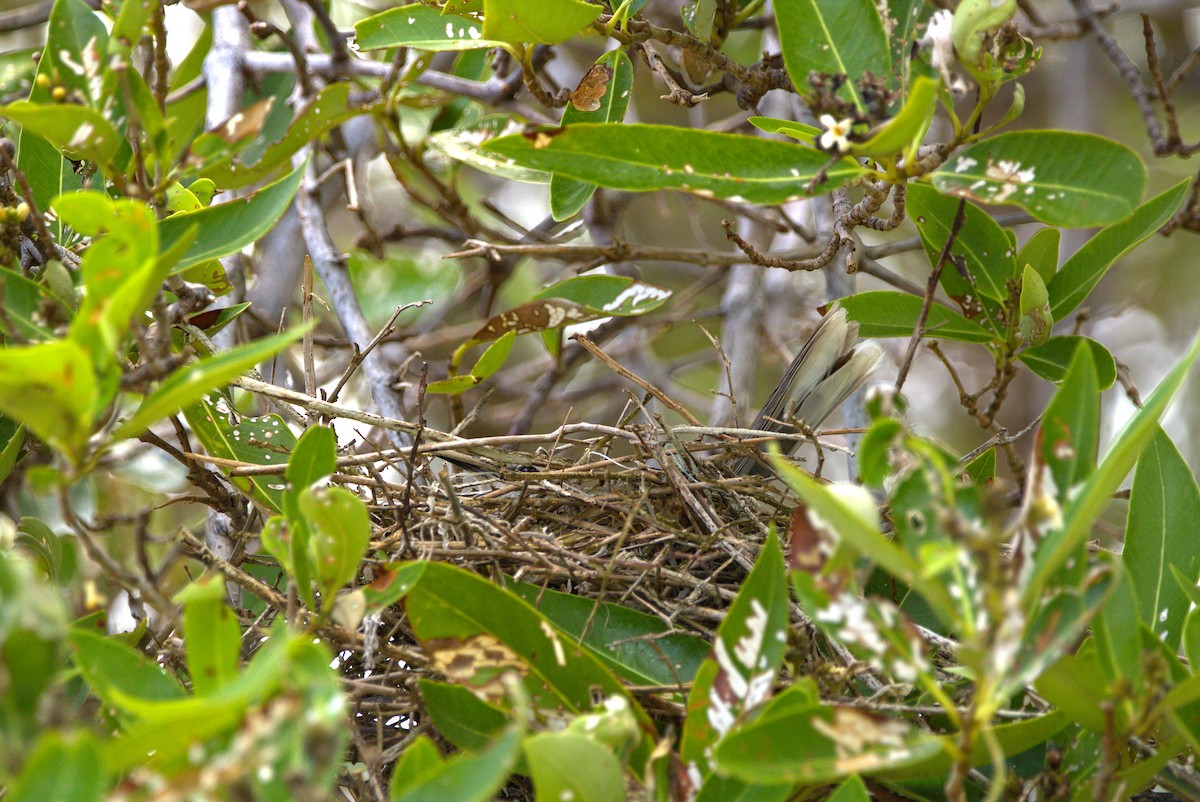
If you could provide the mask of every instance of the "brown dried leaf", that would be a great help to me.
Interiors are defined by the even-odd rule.
[[[596,64],[584,75],[577,87],[572,93],[570,97],[571,102],[575,109],[582,112],[591,112],[599,109],[608,84],[614,74],[613,68],[605,64]]]
[[[603,316],[580,304],[560,298],[549,298],[526,303],[492,317],[471,337],[475,342],[485,342],[496,339],[511,331],[519,334],[550,329],[565,325],[593,320]]]

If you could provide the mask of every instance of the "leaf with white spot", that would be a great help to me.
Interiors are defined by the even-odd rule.
[[[68,158],[95,161],[107,170],[115,170],[114,161],[125,142],[119,131],[99,112],[89,107],[70,104],[37,103],[21,100],[0,107],[0,116],[22,126],[24,130],[42,137],[61,151]]]
[[[483,38],[481,23],[470,18],[441,12],[438,8],[417,3],[392,8],[361,20],[355,24],[355,40],[360,50],[402,47],[430,51],[445,51],[468,50],[500,46],[503,42]]]
[[[1184,619],[1190,607],[1190,600],[1171,573],[1171,566],[1188,582],[1194,585],[1200,576],[1200,551],[1195,546],[1200,540],[1200,490],[1192,473],[1176,446],[1161,428],[1157,428],[1150,443],[1139,457],[1132,487],[1122,561],[1134,585],[1143,622],[1172,650],[1178,649]]]
[[[525,168],[552,173],[614,189],[638,192],[668,189],[685,191],[706,197],[739,198],[749,203],[774,204],[824,193],[868,172],[851,159],[834,159],[810,147],[755,137],[660,125],[588,123],[560,129],[532,131],[493,140],[483,146],[482,151]],[[813,185],[818,176],[825,180]]]
[[[534,299],[553,298],[564,299],[578,304],[593,312],[602,313],[606,316],[632,316],[648,313],[661,307],[673,294],[669,290],[624,276],[595,274],[569,278],[554,284],[535,295]]]
[[[538,293],[533,299],[510,310],[495,315],[476,331],[466,345],[494,340],[508,333],[544,332],[547,348],[553,353],[557,353],[559,330],[564,326],[588,322],[605,318],[642,315],[660,308],[672,295],[671,291],[627,277],[598,274],[573,277],[554,284]],[[453,390],[448,384],[441,392]],[[458,386],[469,386],[460,381]]]
[[[684,799],[694,795],[710,771],[710,751],[746,714],[769,698],[783,657],[787,625],[787,586],[782,549],[774,532],[767,536],[756,564],[729,609],[718,631],[712,654],[704,661],[696,675],[688,701],[679,755],[686,766]]]
[[[523,131],[523,126],[508,115],[488,115],[463,126],[435,133],[428,137],[427,143],[432,149],[478,170],[509,180],[536,183],[548,183],[551,178],[548,172],[527,167],[511,159],[502,158],[484,149],[489,141],[502,137],[506,139]]]
[[[273,414],[258,418],[238,418],[225,397],[214,395],[203,398],[182,410],[190,428],[210,456],[255,465],[285,465],[297,439],[280,416]],[[230,477],[234,484],[272,512],[281,513],[284,508],[285,479],[281,474],[245,477]]]
[[[1003,134],[979,142],[953,155],[931,177],[938,190],[986,204],[1009,204],[1019,206],[1044,223],[1064,227],[1083,227],[1114,223],[1130,215],[1140,202],[1146,181],[1146,166],[1132,149],[1106,138],[1090,134],[1061,131],[1020,131]]]

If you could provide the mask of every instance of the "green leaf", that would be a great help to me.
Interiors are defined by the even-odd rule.
[[[782,662],[787,622],[788,591],[783,555],[778,538],[772,530],[766,537],[755,565],[726,614],[718,631],[711,656],[704,661],[696,675],[688,700],[680,747],[680,759],[687,765],[694,765],[702,777],[711,772],[711,749],[723,739],[734,725],[767,700]]]
[[[252,165],[244,163],[232,152],[215,163],[205,164],[195,172],[198,176],[212,180],[216,186],[225,189],[244,187],[267,178],[302,147],[315,141],[337,125],[367,111],[366,107],[350,102],[351,86],[346,83],[334,83],[324,88],[302,108],[291,122],[284,137],[271,144]],[[439,16],[435,10],[417,6],[435,16]]]
[[[467,374],[427,383],[426,392],[431,394],[446,395],[458,395],[478,385],[478,380],[474,376]]]
[[[1096,368],[1089,349],[1081,345],[1075,351],[1060,387],[1043,414],[1039,443],[1041,462],[1046,465],[1052,478],[1057,501],[1064,506],[1075,493],[1076,486],[1085,481],[1094,469],[1099,442],[1100,400]]]
[[[21,100],[0,107],[0,116],[16,122],[26,130],[43,138],[70,158],[93,161],[107,169],[113,169],[114,162],[125,141],[115,127],[99,112],[89,107],[70,104],[57,104],[37,103]]]
[[[877,133],[862,143],[852,143],[850,150],[851,155],[869,157],[877,159],[893,157],[918,145],[927,131],[936,109],[939,81],[925,76],[919,76],[914,79],[907,99],[898,113]]]
[[[336,436],[329,426],[317,425],[307,428],[297,442],[288,460],[286,478],[294,494],[334,473],[336,469]]]
[[[239,619],[225,602],[225,582],[222,574],[209,573],[185,587],[175,598],[183,604],[184,631],[188,672],[192,679],[194,693],[206,696],[237,677],[242,633]]]
[[[145,26],[156,6],[149,0],[126,0],[121,3],[119,12],[113,25],[108,45],[108,54],[127,57],[141,38]]]
[[[1074,655],[1068,654],[1062,657],[1038,676],[1034,682],[1035,689],[1049,700],[1061,715],[1095,732],[1103,732],[1105,728],[1105,718],[1102,711],[1102,703],[1107,692],[1108,683],[1093,640],[1088,640]]]
[[[563,126],[585,123],[620,123],[625,115],[632,89],[633,69],[630,58],[620,49],[606,53],[596,60],[595,64],[607,66],[612,72],[612,76],[606,84],[603,95],[598,101],[599,107],[592,111],[578,109],[573,103],[568,103],[561,120]],[[550,201],[552,216],[557,221],[565,220],[580,211],[594,193],[596,185],[555,174],[550,180]]]
[[[253,418],[230,419],[231,411],[227,400],[222,397],[217,401],[205,396],[195,404],[183,409],[183,413],[193,433],[211,456],[257,465],[283,465],[296,442],[296,438],[281,417],[276,414]],[[278,476],[252,476],[248,477],[230,477],[231,481],[257,502],[273,512],[283,512],[285,482]]]
[[[1190,181],[1183,181],[1147,201],[1136,209],[1128,218],[1101,230],[1069,258],[1047,284],[1053,317],[1062,320],[1085,299],[1115,261],[1119,259],[1155,232],[1173,216],[1187,194]]]
[[[1057,269],[1060,247],[1061,233],[1060,229],[1047,227],[1041,229],[1029,238],[1018,254],[1016,263],[1018,267],[1031,266],[1047,285],[1053,280]]]
[[[264,550],[276,559],[286,575],[295,583],[298,592],[307,604],[311,601],[312,572],[309,558],[307,528],[297,512],[294,516],[287,518],[281,515],[272,516],[263,525],[260,536]],[[283,497],[283,506],[291,505],[293,496],[285,493]],[[289,521],[296,521],[297,526],[291,526]]]
[[[964,467],[963,473],[969,477],[972,483],[981,485],[994,480],[996,471],[996,451],[993,446],[982,453]]]
[[[428,802],[432,800],[454,800],[458,802],[489,802],[501,788],[516,763],[521,742],[521,731],[514,726],[498,738],[491,746],[477,754],[464,754],[456,756],[434,768],[428,768],[421,779],[391,797],[391,802]]]
[[[706,779],[695,798],[695,802],[786,802],[793,797],[794,783],[767,785],[746,782],[713,774]]]
[[[614,189],[639,192],[666,189],[684,190],[707,197],[738,198],[748,203],[773,204],[826,192],[864,174],[866,170],[847,158],[830,165],[827,155],[799,145],[753,137],[666,126],[638,124],[580,124],[568,128],[511,135],[486,143],[483,151],[509,158],[524,167],[558,174]],[[819,173],[825,177],[822,183],[810,186]]]
[[[881,488],[889,473],[891,461],[891,446],[904,431],[903,424],[895,418],[882,417],[873,421],[860,443],[858,453],[860,474],[864,484]]]
[[[659,617],[639,612],[621,604],[605,602],[516,582],[509,586],[512,592],[534,606],[555,625],[586,647],[610,669],[634,685],[670,685],[689,684],[711,647],[704,639],[680,633],[671,633],[671,627]]]
[[[355,22],[356,43],[360,50],[401,47],[430,51],[450,51],[497,47],[503,45],[504,41],[484,39],[482,31],[483,26],[474,19],[445,13],[436,8],[417,3],[393,8]]]
[[[848,79],[842,90],[861,111],[867,106],[854,82],[861,80],[867,71],[881,78],[891,75],[890,53],[887,35],[874,0],[793,0],[781,3],[775,10],[782,53],[787,71],[798,88],[806,87],[810,72],[845,75]]]
[[[1183,653],[1187,658],[1190,665],[1198,665],[1200,660],[1200,608],[1193,608],[1187,613],[1182,630],[1182,647]]]
[[[1064,227],[1082,227],[1112,223],[1127,217],[1138,205],[1146,183],[1146,168],[1138,155],[1126,146],[1096,135],[1063,131],[1015,131],[987,139],[958,152],[931,176],[934,184],[940,191],[986,204],[1010,204],[1019,206],[1044,223]]]
[[[114,438],[135,437],[150,426],[167,416],[189,406],[213,390],[222,388],[265,360],[276,354],[304,333],[304,327],[300,326],[277,335],[269,336],[197,362],[174,372],[143,400],[136,413],[115,430]]]
[[[11,473],[23,451],[26,430],[24,426],[19,426],[13,421],[5,416],[0,416],[0,482],[7,478]]]
[[[894,25],[890,32],[891,48],[894,70],[899,73],[909,61],[914,30],[923,15],[928,15],[930,10],[924,0],[886,0],[887,15]]]
[[[1117,436],[1098,468],[1091,475],[1064,515],[1063,530],[1049,534],[1039,545],[1035,559],[1033,574],[1022,593],[1023,603],[1040,597],[1040,592],[1090,534],[1092,526],[1157,430],[1157,422],[1183,383],[1200,353],[1200,336],[1197,336],[1185,354],[1171,369]]]
[[[1139,638],[1130,636],[1139,630],[1139,618],[1145,620],[1145,614],[1140,612],[1139,599],[1128,571],[1118,571],[1111,598],[1095,618],[1090,627],[1110,683],[1128,683],[1134,695],[1143,693],[1145,686],[1143,671],[1143,655]]]
[[[1052,382],[1061,382],[1065,375],[1070,361],[1080,344],[1086,344],[1090,351],[1097,373],[1098,389],[1102,391],[1111,387],[1116,378],[1116,365],[1111,353],[1101,344],[1088,338],[1077,335],[1052,337],[1042,344],[1021,351],[1017,357],[1037,375]]]
[[[109,785],[109,780],[101,763],[100,753],[91,735],[87,732],[67,733],[57,730],[49,730],[42,735],[33,751],[28,756],[20,773],[6,798],[11,802],[47,802],[51,800],[69,800],[73,802],[103,802]]]
[[[107,354],[119,350],[121,344],[129,340],[131,321],[146,311],[160,291],[162,282],[169,272],[169,266],[160,265],[157,231],[153,213],[144,203],[128,200],[114,200],[99,191],[80,191],[55,198],[53,205],[63,222],[93,239],[83,256],[81,269],[84,297],[72,322],[71,337],[92,352],[99,364],[108,360]]]
[[[430,383],[426,388],[427,392],[437,394],[459,394],[481,383],[500,369],[506,360],[514,344],[518,332],[511,330],[506,332],[490,344],[471,369],[468,375],[456,376],[443,380]]]
[[[478,359],[470,372],[471,376],[480,382],[495,374],[505,362],[515,341],[516,333],[509,331],[493,342]]]
[[[1013,16],[1017,8],[1017,0],[963,0],[955,10],[952,31],[952,37],[955,50],[966,66],[974,66],[983,45],[981,39],[988,32],[998,27]]]
[[[421,732],[411,740],[395,763],[389,785],[389,800],[395,800],[404,792],[433,775],[443,762],[440,751],[429,736]]]
[[[538,799],[553,800],[574,800],[578,802],[622,802],[626,800],[624,772],[621,764],[608,748],[587,737],[565,732],[547,732],[529,736],[523,744],[524,754]]]
[[[872,291],[858,294],[840,299],[839,303],[846,309],[851,319],[859,323],[861,335],[865,337],[911,337],[919,316],[923,301],[920,297],[892,291]],[[982,343],[994,342],[995,336],[980,325],[935,302],[930,308],[925,327],[927,337]]]
[[[167,675],[161,668],[142,653],[134,650],[112,638],[79,628],[71,630],[70,637],[76,665],[94,693],[106,703],[120,710],[129,710],[126,702],[132,699],[161,702],[187,698],[186,694],[176,681]]]
[[[238,730],[243,722],[248,708],[263,701],[289,679],[295,667],[289,656],[317,647],[288,634],[283,627],[275,627],[265,645],[259,648],[249,666],[234,679],[209,695],[168,701],[148,700],[116,690],[111,691],[118,699],[118,706],[127,710],[137,719],[127,729],[123,737],[104,743],[104,762],[110,772],[117,774],[150,762],[161,765],[185,754],[191,744]]]
[[[822,132],[820,128],[789,120],[785,120],[759,116],[752,116],[747,120],[757,128],[768,133],[780,133],[809,145],[813,145]]]
[[[871,797],[865,784],[857,775],[853,775],[842,783],[828,798],[827,802],[871,802]]]
[[[64,559],[64,541],[48,525],[39,519],[29,516],[24,516],[18,521],[14,547],[28,554],[32,564],[47,574],[52,581],[57,581]],[[0,633],[6,628],[0,621]]]
[[[603,9],[599,6],[579,0],[484,0],[484,11],[483,38],[515,44],[557,44],[573,37],[597,18]]]
[[[0,330],[17,342],[25,341],[38,342],[55,338],[55,333],[45,319],[46,309],[57,309],[66,311],[74,309],[74,292],[67,298],[62,298],[57,290],[49,285],[49,278],[59,273],[60,262],[56,268],[53,261],[47,271],[47,284],[35,281],[14,270],[0,268],[0,285],[3,289],[4,316],[0,317]]]
[[[711,41],[716,12],[717,0],[692,0],[691,4],[685,4],[681,11],[681,16],[687,29],[700,40],[706,42]]]
[[[1009,282],[1015,280],[1018,274],[1014,257],[1015,247],[1007,232],[988,213],[968,202],[964,208],[964,218],[951,250],[951,255],[962,258],[973,281],[966,280],[952,264],[945,264],[940,281],[948,296],[954,300],[973,318],[986,310],[988,319],[998,320],[1000,307],[1010,296]],[[909,215],[915,223],[931,265],[935,265],[949,235],[960,201],[921,184],[909,184],[906,203]],[[980,306],[987,298],[997,303]]]
[[[91,434],[92,423],[100,393],[89,356],[79,345],[69,339],[25,346],[10,346],[0,350],[0,411],[24,425],[40,438],[75,460],[81,457]]]
[[[420,678],[418,682],[418,687],[432,722],[443,737],[458,748],[466,750],[482,750],[502,731],[511,718],[506,711],[485,702],[465,687]]]
[[[195,241],[175,266],[176,273],[198,263],[230,254],[257,240],[273,227],[291,203],[305,172],[306,165],[300,165],[292,173],[248,196],[192,212],[175,214],[159,222],[159,232],[162,251],[167,251],[194,226],[199,228]]]
[[[365,503],[351,491],[341,487],[334,486],[325,488],[307,488],[301,491],[298,500],[298,508],[310,530],[309,548],[316,581],[328,600],[339,589],[354,579],[361,561],[369,545],[371,530],[370,517]]]
[[[1184,619],[1190,606],[1190,599],[1170,572],[1169,567],[1194,586],[1200,576],[1200,554],[1194,546],[1200,538],[1200,490],[1190,469],[1169,437],[1157,426],[1150,441],[1138,459],[1130,499],[1122,562],[1135,588],[1142,622],[1173,650],[1178,648]]]
[[[1040,275],[1030,265],[1025,265],[1022,272],[1021,292],[1019,301],[1020,319],[1020,335],[1025,342],[1035,346],[1043,344],[1048,340],[1054,322],[1051,318],[1046,287]]]

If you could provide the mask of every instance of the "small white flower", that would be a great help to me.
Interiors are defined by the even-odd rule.
[[[948,87],[953,87],[954,81],[950,72],[950,66],[954,63],[955,57],[952,34],[953,24],[953,12],[946,10],[941,10],[934,14],[929,22],[924,35],[920,41],[921,46],[931,48],[931,64],[940,74]]]
[[[820,135],[819,144],[823,150],[844,153],[850,149],[850,142],[849,137],[853,123],[852,119],[848,118],[837,120],[830,114],[822,114],[819,121],[826,130]]]

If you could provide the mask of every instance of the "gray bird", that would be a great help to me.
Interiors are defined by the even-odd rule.
[[[751,426],[752,429],[776,432],[790,431],[794,428],[782,422],[795,418],[814,430],[854,392],[864,384],[881,359],[883,351],[877,343],[869,341],[857,344],[859,325],[850,321],[845,309],[835,303],[807,342],[794,359]],[[769,471],[760,461],[750,457],[742,457],[733,464],[734,475],[769,475]],[[799,446],[798,442],[783,451],[788,454]]]

